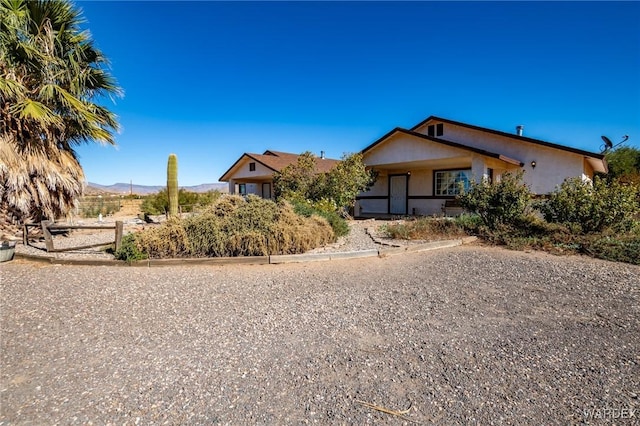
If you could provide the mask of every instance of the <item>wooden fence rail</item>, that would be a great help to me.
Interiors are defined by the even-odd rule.
[[[53,221],[43,221],[39,224],[24,224],[23,233],[23,243],[28,246],[28,229],[31,227],[40,227],[44,236],[46,249],[47,252],[61,252],[103,246],[111,244],[111,242],[65,248],[55,249],[53,243],[53,236],[52,231],[64,231],[76,229],[85,229],[104,230],[115,229],[115,238],[114,242],[116,251],[120,248],[123,235],[123,221],[116,221],[114,225],[98,226],[72,225],[55,224]]]

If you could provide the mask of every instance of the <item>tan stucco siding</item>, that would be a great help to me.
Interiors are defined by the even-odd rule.
[[[524,170],[524,182],[530,187],[531,191],[537,194],[546,194],[552,192],[566,179],[572,177],[581,177],[583,173],[583,158],[577,155],[568,153],[564,155],[553,153],[550,149],[538,150],[537,155],[531,155],[532,160],[525,163]],[[536,161],[536,167],[532,168],[531,161]]]
[[[386,172],[382,172],[378,174],[378,175],[376,180],[374,184],[366,194],[366,195],[371,196],[380,196],[388,194],[388,176]]]
[[[476,148],[498,153],[518,160],[524,163],[524,180],[534,193],[542,194],[551,192],[567,178],[572,177],[582,177],[585,171],[584,164],[584,156],[574,153],[523,141],[516,140],[503,136],[487,133],[472,129],[447,123],[444,123],[444,134],[440,137],[447,140],[464,144]],[[427,125],[415,130],[419,133],[427,134]],[[536,162],[535,169],[530,166],[532,161]]]
[[[409,199],[409,213],[412,214],[425,216],[440,215],[443,213],[443,208],[444,200],[440,199]]]
[[[433,195],[433,170],[418,170],[412,172],[409,178],[409,189],[408,196],[426,196]]]
[[[242,179],[263,178],[267,176],[269,177],[273,175],[274,171],[258,162],[248,159],[244,159],[238,163],[230,175],[230,179],[236,179],[234,180]],[[255,171],[250,171],[249,163],[255,163]]]
[[[432,160],[437,160],[445,158],[468,157],[468,151],[451,147],[437,143],[431,143],[410,135],[402,134],[396,134],[383,143],[366,153],[363,160],[366,165],[371,166],[390,164],[409,163],[417,161]]]

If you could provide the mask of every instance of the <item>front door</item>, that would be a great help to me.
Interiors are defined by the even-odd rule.
[[[407,214],[407,175],[398,175],[394,176],[390,176],[390,214]]]

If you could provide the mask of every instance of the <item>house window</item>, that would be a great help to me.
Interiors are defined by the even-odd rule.
[[[239,184],[239,194],[242,195],[246,195],[246,184],[242,183],[244,184]]]
[[[489,184],[493,183],[494,177],[494,172],[493,168],[487,168],[487,179]]]
[[[427,129],[427,132],[428,136],[433,137],[438,136],[442,136],[444,132],[443,125],[443,123],[439,123],[435,125],[429,125]]]
[[[461,169],[459,170],[447,170],[435,171],[434,174],[435,189],[434,191],[436,196],[449,196],[458,195],[460,192],[460,184],[462,183],[464,189],[468,191],[471,177],[471,169]]]
[[[249,162],[249,169],[250,171],[254,171],[256,170],[256,166],[255,162],[251,162],[250,164]]]

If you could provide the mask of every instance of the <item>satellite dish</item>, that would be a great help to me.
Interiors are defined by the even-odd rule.
[[[600,146],[601,152],[601,153],[605,153],[613,148],[620,145],[625,142],[629,139],[629,135],[624,135],[622,141],[621,141],[614,145],[610,139],[606,136],[601,136],[601,137],[604,142],[604,144]]]

